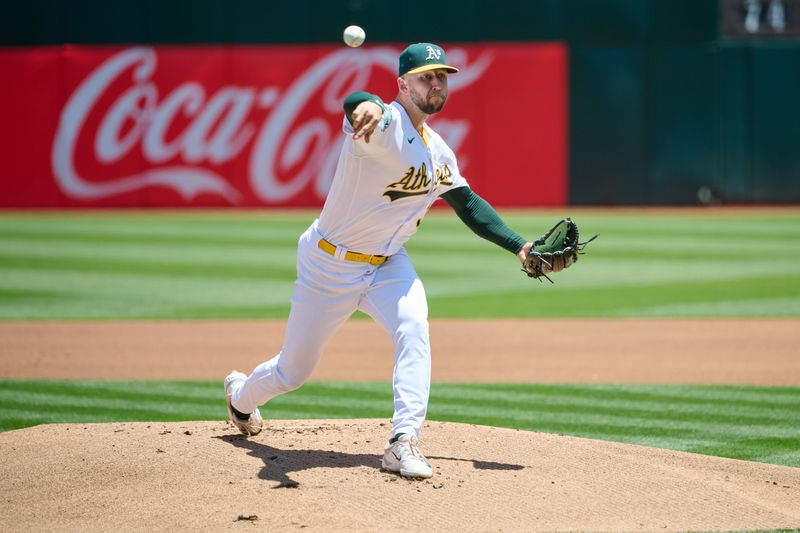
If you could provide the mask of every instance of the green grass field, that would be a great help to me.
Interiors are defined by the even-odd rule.
[[[432,384],[429,418],[435,420],[472,423],[580,436],[800,467],[798,432],[800,425],[800,388],[696,386],[483,384]],[[0,429],[6,430],[48,422],[173,421],[224,419],[226,415],[221,382],[179,382],[25,381],[0,381]],[[272,400],[262,412],[266,419],[392,418],[392,391],[389,383],[317,382]]]
[[[528,280],[520,271],[514,257],[473,235],[447,210],[431,213],[407,247],[428,291],[431,317],[799,317],[800,308],[800,211],[592,211],[571,212],[586,236],[601,234],[575,268],[554,277],[555,285]],[[311,212],[0,212],[0,320],[170,318],[285,318],[292,288],[296,239],[316,214]],[[429,418],[577,435],[800,467],[800,388],[612,385],[433,384]],[[83,382],[0,380],[0,429],[6,430],[48,422],[155,421],[226,418],[219,382]],[[391,417],[391,389],[388,383],[309,383],[299,390],[272,401],[265,413],[268,418]],[[550,211],[502,213],[511,226],[535,238],[568,212]]]
[[[800,317],[800,216],[799,212],[754,213],[689,211],[685,214],[592,211],[572,213],[586,235],[601,234],[575,267],[555,278],[556,285],[529,280],[519,271],[515,257],[474,235],[447,209],[431,213],[407,247],[429,293],[430,317],[706,317],[711,316]],[[297,238],[317,213],[301,212],[166,212],[0,213],[0,319],[229,318],[287,316],[294,275],[294,257]],[[504,212],[504,217],[512,227],[534,239],[548,229],[563,212]]]

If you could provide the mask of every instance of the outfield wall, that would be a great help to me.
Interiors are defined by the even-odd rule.
[[[247,0],[228,3],[212,0],[118,0],[33,0],[8,4],[0,21],[0,103],[3,107],[4,129],[0,153],[6,167],[0,175],[3,192],[0,206],[187,205],[320,205],[327,176],[313,175],[321,167],[319,161],[308,161],[300,179],[315,182],[281,200],[263,190],[258,174],[273,172],[268,168],[250,169],[243,151],[233,159],[193,162],[202,147],[188,149],[188,157],[166,157],[134,146],[122,161],[91,153],[89,146],[114,143],[81,138],[74,173],[91,184],[107,185],[125,177],[146,178],[152,183],[139,192],[128,189],[99,198],[77,197],[63,186],[55,155],[66,103],[77,86],[112,55],[135,45],[147,45],[157,56],[152,79],[159,104],[181,87],[200,85],[206,105],[224,87],[259,92],[271,86],[285,96],[322,55],[342,51],[341,30],[354,22],[367,28],[367,46],[355,52],[401,49],[408,42],[432,40],[458,52],[451,57],[466,66],[490,56],[498,58],[482,76],[455,94],[437,125],[456,148],[465,173],[483,196],[500,206],[738,203],[800,203],[800,97],[800,0],[714,0],[441,0],[434,5],[418,2],[398,4],[365,0],[298,0],[290,3]],[[293,188],[293,168],[310,155],[310,145],[334,133],[334,114],[326,104],[324,110],[303,109],[301,119],[311,125],[291,145],[281,138],[273,158],[281,166],[273,180],[279,188]],[[388,99],[394,95],[388,58],[383,66],[347,81],[354,85],[367,84]],[[247,125],[260,129],[277,102],[253,102]],[[178,187],[164,186],[164,167],[186,168],[207,187],[182,177]],[[195,117],[188,99],[174,128]],[[524,49],[510,65],[506,46]],[[175,143],[180,131],[167,130],[163,144]],[[558,60],[540,61],[545,50],[557,50]],[[280,58],[288,50],[303,66]],[[132,123],[144,124],[143,105]],[[136,84],[128,72],[129,89]],[[245,55],[251,63],[241,70]],[[87,120],[99,125],[101,116]]]
[[[388,102],[395,98],[399,45],[372,46],[354,50],[341,45],[239,46],[143,46],[121,47],[64,45],[0,50],[0,73],[14,83],[3,84],[0,106],[5,122],[0,141],[4,164],[1,206],[131,207],[152,206],[321,206],[333,177],[344,137],[342,102],[347,94],[367,87]],[[449,45],[448,60],[462,70],[451,78],[447,111],[429,121],[459,155],[460,170],[477,192],[496,205],[563,205],[566,201],[566,48],[558,43]],[[521,64],[527,68],[511,76]]]

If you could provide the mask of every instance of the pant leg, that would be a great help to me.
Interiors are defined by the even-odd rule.
[[[393,375],[394,409],[392,434],[405,433],[418,436],[426,415],[429,396],[431,375],[431,355],[430,351],[427,301],[423,285],[405,251],[401,250],[385,264],[379,267],[360,305],[361,310],[370,315],[391,334],[395,347],[395,362]]]
[[[336,331],[357,308],[358,302],[368,283],[368,279],[364,274],[368,266],[335,259],[317,248],[318,236],[311,227],[301,238],[298,245],[297,278],[282,348],[279,354],[256,367],[248,377],[244,385],[232,396],[232,404],[239,411],[249,413],[276,396],[299,387],[309,378],[320,359],[325,346]]]

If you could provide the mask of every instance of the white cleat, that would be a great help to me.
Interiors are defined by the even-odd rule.
[[[420,451],[418,447],[418,439],[414,436],[407,434],[403,434],[393,443],[387,443],[382,461],[382,468],[388,471],[400,473],[401,476],[411,478],[431,478],[433,473],[431,465]]]
[[[224,385],[227,406],[230,422],[243,434],[247,436],[254,436],[260,433],[263,428],[263,421],[257,407],[246,420],[239,419],[234,413],[232,405],[232,394],[243,385],[247,378],[245,374],[237,371],[233,371],[225,378]]]

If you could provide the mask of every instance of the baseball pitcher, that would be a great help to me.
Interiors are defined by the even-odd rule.
[[[429,478],[433,470],[419,448],[418,437],[426,415],[430,385],[431,363],[427,303],[424,288],[403,245],[417,230],[423,217],[438,198],[444,199],[473,232],[517,256],[528,274],[537,257],[531,250],[532,244],[508,227],[489,204],[474,192],[461,174],[454,153],[425,120],[442,109],[448,97],[448,76],[459,71],[447,63],[444,49],[432,43],[419,43],[408,46],[400,55],[396,99],[389,104],[368,92],[355,92],[344,100],[343,130],[346,135],[328,196],[320,215],[302,235],[298,243],[296,284],[282,348],[276,356],[256,367],[249,376],[235,370],[224,381],[230,420],[246,436],[258,435],[264,425],[258,407],[279,395],[299,387],[310,377],[333,333],[358,309],[372,317],[390,334],[395,346],[393,382],[394,400],[393,426],[383,456],[382,467],[406,477]],[[553,272],[550,262],[534,265],[544,272]]]

